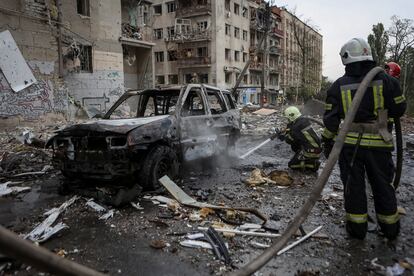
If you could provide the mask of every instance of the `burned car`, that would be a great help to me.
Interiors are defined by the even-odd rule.
[[[222,154],[233,147],[240,133],[241,124],[239,112],[230,93],[211,86],[198,84],[190,84],[185,86],[159,89],[150,89],[139,91],[126,91],[100,120],[73,125],[60,130],[47,144],[53,148],[53,165],[60,170],[66,178],[81,179],[90,179],[114,181],[125,179],[131,183],[137,183],[147,189],[155,189],[158,184],[158,179],[166,174],[173,178],[178,174],[180,164],[187,161],[211,157],[218,154]]]

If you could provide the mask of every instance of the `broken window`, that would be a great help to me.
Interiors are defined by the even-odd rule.
[[[238,27],[234,27],[234,37],[236,38],[240,38],[240,29]]]
[[[170,39],[174,38],[175,34],[175,27],[173,26],[171,27],[167,27],[167,34],[169,39]]]
[[[248,33],[246,30],[243,30],[243,40],[247,41]]]
[[[191,116],[204,115],[206,114],[205,109],[204,100],[203,102],[202,92],[200,88],[196,87],[193,87],[189,92],[182,107],[181,114],[183,116]]]
[[[232,73],[233,72],[226,72],[225,75],[225,82],[227,83],[231,83]]]
[[[185,83],[188,83],[186,84],[191,83],[192,83],[193,75],[191,74],[185,74],[184,78],[185,76]]]
[[[164,62],[164,52],[162,51],[160,52],[154,52],[155,56],[156,63],[157,62]]]
[[[162,6],[161,4],[159,5],[154,5],[153,8],[154,10],[154,14],[159,15],[163,14],[162,13]]]
[[[211,113],[214,115],[215,114],[220,114],[226,112],[226,107],[223,101],[220,96],[220,91],[217,90],[207,89],[207,98]]]
[[[176,6],[175,1],[170,1],[172,2],[168,2],[166,3],[167,7],[167,12],[170,13],[175,12],[176,10]]]
[[[154,29],[154,39],[162,39],[163,37],[163,29],[161,28],[157,29]]]
[[[241,14],[240,13],[240,8],[239,4],[235,3],[234,4],[234,13],[237,15]]]
[[[245,7],[243,7],[242,10],[242,16],[246,18],[248,17],[248,11],[247,13],[248,9]]]
[[[243,62],[247,62],[247,53],[243,53]]]
[[[171,50],[173,51],[168,51],[167,54],[167,60],[170,61],[176,61],[177,59],[177,51],[175,50]]]
[[[111,114],[109,119],[126,119],[133,118],[137,117],[138,103],[139,95],[133,95],[126,99],[120,104],[119,104]]]
[[[77,13],[84,16],[90,16],[90,4],[89,0],[77,0]]]
[[[93,71],[92,64],[92,46],[90,46],[80,45],[80,52],[79,56],[80,64],[80,71],[83,72],[91,72]]]
[[[229,24],[225,24],[225,34],[229,36],[231,36],[231,26]]]
[[[225,0],[225,9],[226,11],[230,11],[230,0]]]
[[[199,74],[199,82],[202,83],[208,83],[208,74]]]
[[[201,48],[197,48],[197,53],[198,57],[207,57],[208,55],[208,48],[206,47],[199,47]]]
[[[227,105],[229,109],[235,109],[235,106],[232,99],[230,94],[226,93],[223,93],[224,98]],[[245,76],[247,76],[246,74]]]
[[[179,95],[180,90],[171,90],[167,91],[158,93],[150,93],[152,94],[145,93],[142,95],[142,99],[140,104],[139,117],[149,117],[162,115],[173,114],[175,111]]]
[[[225,48],[225,60],[230,61],[231,59],[231,50],[227,48]]]
[[[236,61],[240,61],[240,51],[234,51],[234,60]]]
[[[174,74],[175,75],[169,75],[168,78],[168,83],[171,84],[178,84],[178,75]]]
[[[165,77],[162,75],[158,75],[157,77],[156,75],[156,80],[157,84],[165,84]]]
[[[208,25],[207,21],[203,21],[201,22],[197,22],[197,30],[201,32],[206,30],[208,26]]]

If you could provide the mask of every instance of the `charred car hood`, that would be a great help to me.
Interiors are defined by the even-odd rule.
[[[58,131],[58,134],[72,134],[75,132],[83,132],[87,131],[100,132],[105,132],[121,134],[127,134],[128,132],[141,126],[161,121],[169,117],[171,115],[162,115],[160,116],[148,117],[142,118],[124,119],[104,120],[92,121],[67,127],[62,130]]]

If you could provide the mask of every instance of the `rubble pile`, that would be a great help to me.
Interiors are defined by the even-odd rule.
[[[275,128],[281,128],[285,127],[285,122],[279,112],[274,113],[269,115],[262,115],[256,114],[252,111],[247,109],[243,109],[241,114],[242,126],[241,133],[245,135],[267,135]]]

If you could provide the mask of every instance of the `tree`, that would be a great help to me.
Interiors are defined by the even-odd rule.
[[[374,24],[372,29],[373,33],[368,36],[368,42],[370,45],[372,50],[372,54],[374,59],[377,63],[377,64],[381,66],[385,63],[386,59],[387,48],[389,39],[387,32],[386,32],[382,23],[379,23],[375,25]]]
[[[388,34],[390,38],[389,49],[391,56],[391,60],[397,63],[400,63],[408,49],[414,45],[414,29],[413,20],[409,19],[402,19],[395,15],[391,17],[392,24],[388,31]]]
[[[298,82],[296,88],[297,93],[304,101],[317,93],[320,88],[321,81],[320,77],[321,65],[322,63],[320,51],[321,47],[319,39],[317,38],[316,27],[311,27],[309,20],[302,21],[295,15],[295,11],[291,12],[292,18],[291,27],[293,31],[293,39],[298,49],[297,53],[291,53],[291,59],[295,65],[298,71]]]
[[[331,87],[332,83],[333,82],[329,80],[327,76],[322,76],[321,88],[320,90],[315,96],[316,99],[324,101],[326,100],[327,90]]]

